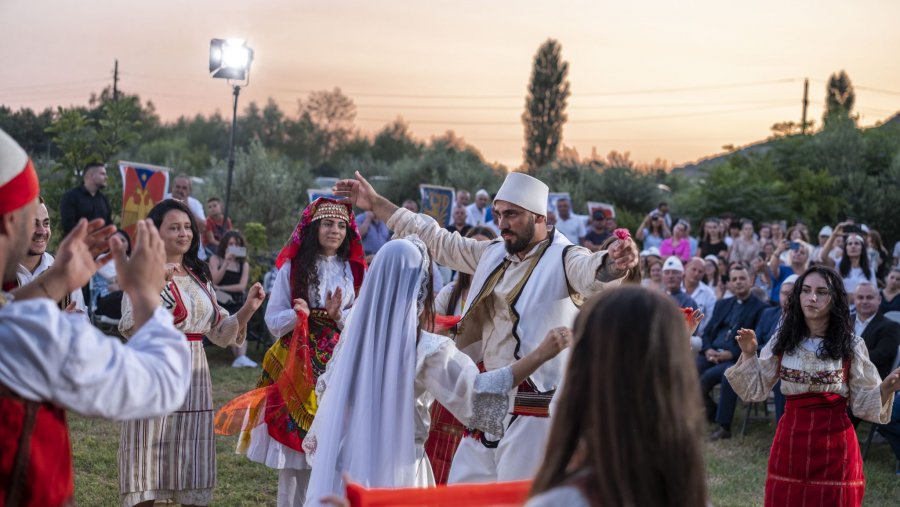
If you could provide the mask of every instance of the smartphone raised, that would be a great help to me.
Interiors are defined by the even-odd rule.
[[[244,258],[247,254],[246,247],[234,246],[229,246],[226,251],[226,253],[238,258]]]

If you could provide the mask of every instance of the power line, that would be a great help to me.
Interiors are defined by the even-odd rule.
[[[13,92],[25,92],[34,90],[35,91],[59,87],[70,88],[76,85],[81,85],[91,83],[107,82],[108,78],[103,78],[101,79],[92,79],[55,83],[50,83],[31,85],[19,85],[0,89],[0,93]]]
[[[568,120],[566,124],[583,124],[604,123],[669,119],[726,114],[737,112],[744,112],[777,109],[785,109],[789,105],[778,106],[743,108],[737,108],[721,110],[663,115],[628,117],[604,118],[584,120]],[[464,125],[520,125],[522,121],[485,121],[463,120],[436,120],[432,119],[420,120],[405,118],[406,121],[412,124],[441,124]],[[397,119],[363,118],[357,118],[356,121],[365,122],[376,122],[389,123]]]
[[[895,91],[876,88],[869,87],[865,86],[854,86],[854,88],[861,90],[885,94],[900,96],[900,91]]]

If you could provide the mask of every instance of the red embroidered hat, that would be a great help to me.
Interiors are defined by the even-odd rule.
[[[37,176],[32,163],[24,150],[7,134],[0,129],[0,214],[8,213],[21,208],[34,200],[39,194],[39,185]]]

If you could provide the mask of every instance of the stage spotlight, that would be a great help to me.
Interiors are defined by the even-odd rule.
[[[212,39],[210,44],[209,61],[209,71],[212,77],[241,81],[247,79],[253,56],[253,50],[247,46],[245,41],[241,39]]]

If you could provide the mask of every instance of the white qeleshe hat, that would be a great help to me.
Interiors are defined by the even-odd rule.
[[[494,202],[500,200],[512,203],[538,215],[546,216],[549,190],[548,186],[539,180],[535,178],[522,173],[514,172],[510,172],[507,176],[504,182],[495,197]]]
[[[37,175],[29,158],[26,153],[8,134],[0,129],[0,214],[4,214],[21,208],[34,200],[39,195],[39,185]]]
[[[675,271],[684,272],[684,268],[683,264],[679,258],[675,256],[671,256],[664,262],[662,270],[664,271],[671,270]]]

